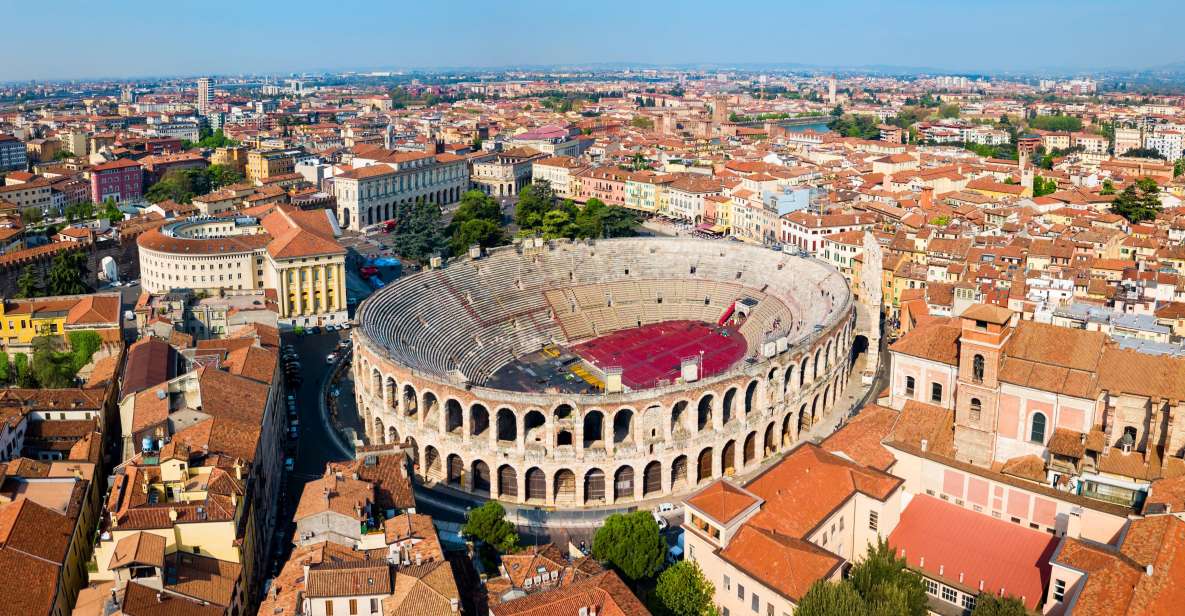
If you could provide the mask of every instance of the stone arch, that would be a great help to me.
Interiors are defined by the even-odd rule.
[[[586,412],[582,420],[583,434],[583,447],[587,448],[599,445],[604,448],[604,412],[595,409]]]
[[[689,401],[683,400],[679,400],[672,406],[671,417],[671,433],[674,438],[679,438],[687,435],[692,432],[688,425],[690,417],[688,410]]]
[[[488,410],[482,403],[473,403],[470,408],[470,419],[469,423],[470,429],[470,435],[476,437],[485,435],[490,427],[490,419]]]
[[[799,413],[799,425],[798,434],[801,435],[803,431],[808,429],[811,425],[811,418],[808,414],[808,405],[804,402],[800,408]]]
[[[670,482],[672,492],[677,493],[687,488],[688,479],[688,461],[686,455],[680,455],[673,460],[670,471]]]
[[[735,400],[737,392],[736,387],[727,389],[722,399],[722,420],[723,424],[728,425],[735,417]]]
[[[471,490],[475,493],[480,494],[489,495],[491,490],[491,479],[489,466],[483,460],[475,460],[471,466],[471,477],[472,485]]]
[[[459,401],[453,398],[449,398],[445,404],[445,429],[446,433],[457,433],[463,429],[463,410]]]
[[[752,380],[746,387],[744,399],[744,413],[747,418],[755,410],[754,406],[757,396],[758,380]]]
[[[724,443],[721,453],[721,471],[724,476],[729,476],[735,473],[737,469],[736,460],[736,442],[733,438]]]
[[[573,446],[574,444],[574,436],[572,430],[565,428],[556,429],[555,437],[554,447]]]
[[[820,362],[823,348],[821,347],[815,349],[815,351],[813,360],[812,375],[811,379],[812,383],[818,379],[820,372]]]
[[[414,416],[418,409],[416,390],[411,384],[405,384],[402,390],[402,402],[405,414],[408,416]]]
[[[810,414],[810,425],[814,425],[818,418],[820,409],[818,408],[819,394],[816,394],[813,398],[811,403]]]
[[[778,446],[775,434],[776,423],[771,421],[767,426],[764,432],[763,443],[763,450],[762,459],[767,458],[777,452]]]
[[[803,358],[799,368],[799,387],[800,389],[805,386],[806,376],[809,365],[809,356]]]
[[[373,420],[373,430],[372,434],[375,441],[378,442],[384,442],[385,433],[384,424],[381,418],[376,416]],[[389,441],[387,441],[388,445]]]
[[[643,410],[635,420],[635,434],[640,435],[643,443],[651,444],[665,440],[665,433],[664,420],[666,413],[663,407],[658,404],[652,404]]]
[[[439,452],[434,446],[428,445],[424,451],[424,468],[422,472],[423,476],[427,479],[434,480],[440,480],[442,477],[442,463]]]
[[[656,460],[648,463],[644,469],[642,482],[643,490],[643,496],[648,497],[662,492],[662,470],[661,463]]]
[[[391,410],[397,410],[399,402],[397,383],[393,377],[387,376],[384,391],[384,398]]]
[[[757,460],[757,440],[758,436],[756,431],[751,431],[746,437],[743,444],[742,453],[742,462],[741,467],[746,468]]]
[[[388,427],[387,431],[386,440],[385,442],[388,444],[396,444],[400,443],[398,431],[394,425]]]
[[[575,411],[573,405],[566,403],[561,403],[554,408],[553,415],[554,421],[560,421],[574,419],[575,417]]]
[[[439,408],[439,400],[436,394],[430,391],[421,392],[423,404],[421,412],[422,418],[430,424],[434,421]]]
[[[371,376],[369,391],[372,396],[383,396],[383,378],[381,373],[377,368],[373,368]]]
[[[546,429],[547,420],[543,413],[535,408],[527,412],[523,417],[523,438],[527,445],[547,446]]]
[[[603,470],[594,468],[587,471],[584,478],[584,486],[585,504],[605,503],[605,476]]]
[[[697,457],[696,476],[696,481],[697,485],[709,480],[713,477],[713,448],[707,447],[701,451]]]
[[[446,468],[446,484],[453,486],[462,486],[464,478],[464,464],[460,456],[454,454],[450,454],[447,459]]]
[[[518,424],[517,417],[512,409],[504,407],[498,410],[496,416],[496,440],[500,441],[517,442],[518,434]]]
[[[714,398],[713,393],[706,393],[701,398],[698,404],[697,413],[697,431],[701,432],[706,429],[712,429],[712,418]]]
[[[525,475],[526,484],[525,487],[525,500],[528,502],[546,502],[547,480],[544,471],[537,467],[533,467],[528,469]]]
[[[553,481],[553,501],[557,504],[572,505],[576,504],[576,480],[575,475],[572,470],[564,468],[557,471],[554,476]]]
[[[634,496],[634,468],[629,465],[623,465],[617,469],[614,475],[614,486],[613,490],[615,503],[625,500],[632,500]]]
[[[419,472],[420,463],[421,459],[418,444],[415,438],[410,436],[406,438],[406,447],[410,454],[413,466]]]
[[[785,369],[783,376],[783,380],[782,389],[784,397],[789,397],[790,392],[793,385],[793,380],[795,372],[795,364],[791,363]]]
[[[629,444],[634,442],[634,427],[635,422],[634,411],[628,408],[621,408],[613,415],[613,440],[614,444]]]
[[[822,399],[823,403],[822,407],[819,411],[825,414],[829,407],[831,400],[832,386],[833,385],[829,384],[825,387]]]
[[[513,499],[517,499],[518,495],[518,490],[517,473],[513,467],[506,463],[498,468],[498,483],[497,494],[499,498]]]
[[[788,447],[791,443],[793,438],[794,416],[793,411],[786,413],[782,423],[781,446],[783,448]]]

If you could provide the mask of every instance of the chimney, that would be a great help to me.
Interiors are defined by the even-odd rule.
[[[933,205],[933,197],[934,191],[933,187],[927,186],[922,189],[920,204],[923,209],[930,209]]]
[[[176,521],[178,518],[178,511],[174,508],[170,508],[168,511],[168,516],[171,521]]]
[[[1150,577],[1154,575],[1154,568],[1153,564],[1150,563],[1145,566],[1145,575]]]
[[[450,598],[450,607],[452,612],[455,613],[459,611],[459,600],[456,598]]]
[[[922,439],[920,443],[920,448],[923,453],[928,451],[928,439]]]

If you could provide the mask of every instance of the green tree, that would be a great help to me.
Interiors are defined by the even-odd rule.
[[[535,230],[542,227],[544,215],[554,207],[556,199],[554,191],[546,180],[529,185],[520,192],[518,201],[516,205],[515,220],[519,227],[525,230]]]
[[[833,119],[828,125],[831,130],[843,136],[867,139],[873,139],[879,137],[880,133],[879,125],[876,117],[869,115],[852,115],[848,114]]]
[[[1173,173],[1173,177],[1178,177],[1185,173],[1185,158],[1179,158],[1174,162]]]
[[[1111,210],[1133,223],[1153,220],[1162,209],[1159,194],[1159,188],[1154,181],[1148,178],[1142,178],[1136,182],[1128,185],[1114,200],[1111,204]]]
[[[8,383],[11,377],[10,363],[8,353],[0,350],[0,384],[4,384]]]
[[[976,597],[976,606],[971,616],[1028,616],[1029,612],[1021,601],[1011,596],[1000,598],[988,593],[982,593]]]
[[[800,600],[795,610],[795,616],[868,616],[868,609],[864,601],[851,584],[845,581],[837,583],[819,580],[812,585]]]
[[[654,123],[651,118],[644,116],[635,116],[630,123],[632,127],[648,130],[654,128]]]
[[[28,356],[23,353],[19,353],[14,356],[15,375],[18,386],[25,388],[32,388],[38,386],[29,366]]]
[[[63,213],[68,222],[80,221],[93,219],[95,216],[95,207],[94,203],[88,201],[66,206]]]
[[[907,568],[905,559],[897,556],[893,548],[882,538],[869,549],[867,556],[849,571],[849,581],[868,606],[870,614],[889,616],[925,616],[927,599],[923,579]]]
[[[1033,196],[1036,197],[1044,196],[1056,192],[1058,188],[1056,180],[1049,178],[1048,179],[1041,176],[1034,176]]]
[[[707,580],[699,566],[695,562],[682,560],[663,571],[658,577],[655,592],[664,612],[672,616],[713,616],[717,613],[713,602],[714,586]]]
[[[210,189],[215,190],[225,186],[242,182],[244,179],[243,175],[236,169],[227,165],[213,164],[206,169],[206,173]]]
[[[1029,121],[1029,126],[1034,129],[1063,132],[1070,131],[1081,131],[1083,126],[1081,119],[1075,117],[1062,115],[1038,115]]]
[[[960,107],[956,104],[950,103],[948,104],[942,104],[939,108],[939,116],[942,118],[958,118],[960,114]]]
[[[1104,180],[1099,194],[1105,195],[1109,195],[1114,194],[1115,190],[1114,184],[1112,180],[1108,178]]]
[[[831,110],[830,115],[835,118],[841,118],[844,114],[844,110],[842,105],[838,104]]]
[[[608,516],[594,535],[592,551],[594,557],[610,564],[631,581],[635,581],[650,577],[657,573],[663,563],[666,552],[666,546],[653,515],[648,511],[637,511],[627,514],[615,514]]]
[[[102,340],[98,333],[89,330],[70,332],[67,337],[70,345],[70,364],[72,372],[76,373],[89,363],[94,354],[101,346]]]
[[[440,255],[448,246],[444,238],[440,207],[419,198],[414,204],[401,208],[397,213],[397,226],[394,247],[401,256],[418,261],[425,261],[434,256]]]
[[[33,270],[31,266],[26,265],[23,269],[21,274],[17,280],[17,291],[15,296],[18,298],[27,298],[38,297],[40,294],[40,280]]]
[[[28,226],[34,225],[42,221],[42,213],[39,207],[28,207],[21,210],[21,217],[22,223]]]
[[[87,271],[86,264],[86,255],[80,251],[64,251],[55,256],[50,267],[47,278],[49,295],[70,295],[87,293],[89,289],[84,281],[84,275]]]
[[[470,537],[487,545],[501,553],[509,553],[518,547],[519,537],[513,525],[505,519],[505,510],[499,502],[494,500],[488,500],[479,507],[471,509],[467,512],[466,521],[461,531],[463,535]]]
[[[197,144],[199,147],[213,149],[213,148],[234,146],[240,143],[225,136],[223,129],[218,129],[209,134],[202,137]]]
[[[451,254],[456,255],[464,254],[470,246],[477,244],[484,248],[500,245],[504,240],[502,230],[495,222],[485,219],[472,219],[464,222],[455,228],[449,242]]]
[[[104,201],[104,208],[100,218],[110,221],[113,224],[124,219],[124,214],[118,207],[114,199],[110,198]]]
[[[1141,147],[1128,150],[1121,155],[1125,157],[1145,158],[1165,160],[1165,157],[1158,150],[1150,148]]]
[[[58,341],[56,337],[46,336],[39,336],[32,339],[33,356],[31,364],[31,368],[34,378],[41,387],[57,389],[73,386],[75,372],[72,368],[70,353],[57,352]]]

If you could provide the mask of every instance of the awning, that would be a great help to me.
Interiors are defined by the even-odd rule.
[[[729,230],[729,227],[717,225],[710,228],[711,231],[715,233],[724,234]]]
[[[696,226],[696,229],[701,230],[707,231],[712,229],[714,225],[709,222],[705,222],[707,223],[702,223]]]

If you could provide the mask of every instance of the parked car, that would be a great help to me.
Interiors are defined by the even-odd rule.
[[[337,353],[331,353],[326,356],[326,364],[333,364],[337,361],[338,357]]]
[[[291,472],[294,468],[294,458],[290,457],[285,458],[284,466],[285,470]]]

